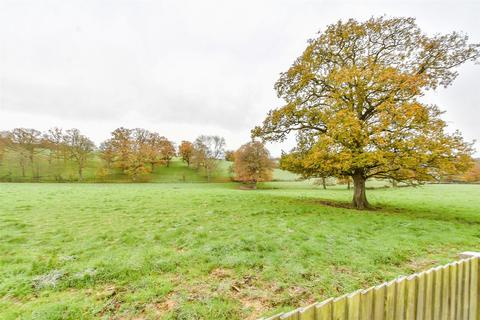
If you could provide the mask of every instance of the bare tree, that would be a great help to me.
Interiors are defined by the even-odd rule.
[[[17,153],[19,162],[22,172],[22,177],[26,177],[26,168],[29,163],[32,171],[32,177],[37,177],[40,175],[38,164],[35,168],[35,163],[36,157],[35,157],[40,150],[41,136],[41,132],[37,130],[33,129],[23,128],[15,128],[10,132],[9,137],[11,141],[10,147]]]
[[[202,168],[204,169],[207,176],[207,181],[211,181],[212,174],[217,168],[220,160],[224,156],[225,148],[225,140],[223,137],[215,136],[211,136],[201,135],[195,140],[194,145],[194,164],[197,169]]]
[[[70,153],[66,144],[66,136],[62,128],[55,127],[48,130],[43,136],[42,145],[46,150],[48,152],[47,156],[49,166],[51,171],[53,175],[56,180],[61,180],[61,174],[67,163],[70,158]]]
[[[94,143],[87,137],[81,134],[78,129],[71,129],[66,131],[65,139],[70,153],[70,157],[76,162],[78,166],[78,170],[79,180],[83,180],[83,169],[85,168],[88,158],[93,151],[95,147]]]
[[[0,167],[2,164],[2,162],[8,146],[10,145],[10,141],[8,132],[0,132]]]

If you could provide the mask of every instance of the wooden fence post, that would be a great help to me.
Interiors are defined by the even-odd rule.
[[[473,307],[472,314],[470,314],[472,320],[473,319],[480,320],[480,273],[479,275],[480,270],[479,266],[480,256],[480,252],[476,252],[466,251],[468,252],[463,252],[459,255],[461,259],[476,258],[474,264],[472,264],[472,269],[475,273],[475,275],[471,275],[473,281],[475,281],[475,284],[471,283],[471,285],[476,285],[476,295],[477,293],[476,301],[470,301],[470,306]]]

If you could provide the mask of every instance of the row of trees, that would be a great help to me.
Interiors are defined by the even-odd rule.
[[[218,159],[224,159],[234,163],[231,168],[234,175],[234,180],[243,182],[255,188],[257,182],[271,180],[273,171],[275,164],[264,144],[258,141],[252,141],[243,145],[237,151],[225,151],[225,140],[217,136],[200,136],[192,143],[188,141],[182,141],[179,147],[179,154],[189,167],[191,165],[197,169],[203,168],[207,175],[207,179],[210,180],[211,175],[216,169],[219,163]]]
[[[61,162],[73,161],[77,164],[79,178],[83,179],[83,169],[85,168],[88,157],[94,151],[95,147],[94,143],[87,137],[81,134],[78,129],[63,130],[58,128],[51,129],[44,133],[34,129],[16,128],[11,131],[5,131],[0,133],[0,165],[7,151],[15,153],[18,164],[21,170],[22,177],[26,177],[29,170],[32,177],[36,178],[40,177],[40,165],[38,161],[40,157],[47,159],[49,165],[56,165]]]
[[[21,128],[16,128],[10,131],[4,131],[0,133],[0,166],[2,165],[5,155],[9,153],[14,155],[14,159],[20,169],[22,178],[29,176],[35,179],[42,177],[41,163],[47,161],[50,168],[49,172],[55,172],[55,180],[59,180],[63,167],[72,162],[76,165],[79,180],[83,179],[84,173],[88,160],[97,155],[103,160],[103,165],[99,170],[100,176],[109,174],[112,169],[116,169],[136,180],[143,175],[153,172],[158,165],[169,166],[172,159],[178,154],[174,143],[158,133],[139,128],[131,129],[121,127],[113,131],[110,138],[103,142],[97,149],[92,140],[81,134],[78,129],[67,129],[54,128],[43,133],[35,129]],[[199,136],[194,143],[184,140],[179,148],[179,153],[189,166],[191,165],[196,169],[204,169],[209,180],[218,165],[218,161],[224,156],[225,139],[217,136]]]
[[[119,168],[124,173],[130,176],[134,181],[143,175],[153,172],[156,165],[164,165],[169,166],[171,160],[176,154],[175,146],[171,141],[155,132],[151,132],[145,129],[138,128],[134,129],[129,129],[121,127],[115,130],[111,134],[111,138],[102,143],[99,148],[100,152],[100,156],[104,161],[106,165],[104,169],[106,174],[112,168]]]
[[[220,160],[224,159],[226,142],[224,138],[219,136],[214,136],[200,135],[193,143],[189,141],[182,141],[179,147],[179,155],[187,164],[187,165],[199,170],[203,169],[207,177],[207,180],[210,181],[214,172],[217,170]]]
[[[44,133],[34,129],[18,128],[0,133],[0,167],[5,153],[12,153],[23,178],[28,176],[39,179],[43,175],[41,163],[46,163],[55,176],[55,180],[63,180],[62,173],[65,166],[73,163],[80,181],[84,179],[84,171],[89,161],[97,157],[97,167],[99,158],[103,160],[97,171],[97,176],[104,177],[111,174],[112,170],[116,170],[129,176],[134,181],[154,171],[157,166],[169,166],[172,158],[178,155],[185,161],[188,166],[204,173],[210,182],[222,159],[232,160],[236,159],[233,168],[236,180],[254,184],[258,181],[270,180],[273,163],[268,152],[262,143],[258,142],[247,143],[235,152],[225,150],[225,141],[224,137],[202,135],[192,142],[188,141],[182,141],[177,150],[173,142],[158,133],[139,128],[131,129],[121,127],[113,131],[110,138],[103,142],[97,149],[94,143],[77,129],[64,130],[59,128],[53,128]]]
[[[135,181],[144,175],[153,172],[158,165],[169,166],[172,159],[175,155],[180,156],[187,165],[199,171],[203,170],[209,182],[217,169],[221,159],[233,162],[231,169],[235,180],[243,182],[254,188],[258,181],[268,181],[272,179],[272,174],[275,164],[264,144],[258,141],[253,141],[245,144],[235,151],[225,151],[225,141],[222,137],[214,136],[199,136],[194,142],[182,141],[177,152],[173,143],[157,133],[142,129],[133,129],[119,128],[112,132],[111,138],[102,143],[97,150],[92,141],[75,129],[63,130],[58,128],[54,128],[43,134],[37,130],[17,128],[9,132],[0,132],[0,167],[7,151],[13,153],[23,176],[40,177],[40,163],[42,159],[46,161],[50,167],[61,169],[56,171],[56,180],[61,180],[62,167],[71,162],[75,163],[79,181],[83,179],[83,172],[89,160],[96,154],[102,161],[96,176],[103,177],[109,175],[112,169],[117,169],[129,176]],[[441,182],[480,182],[480,164],[478,160],[474,166],[463,175],[449,175],[442,177]],[[302,167],[292,168],[293,162],[289,162],[290,154],[283,154],[280,165],[294,171],[301,172],[306,170]],[[352,181],[350,176],[339,176],[337,182],[349,185]],[[310,177],[320,177],[317,182],[326,187],[326,176],[315,175],[313,171]],[[397,180],[390,180],[395,185]]]
[[[172,142],[156,133],[143,129],[133,129],[119,128],[112,132],[111,138],[103,142],[98,149],[92,140],[80,133],[79,129],[72,129],[64,130],[60,128],[54,128],[43,133],[35,129],[17,128],[10,131],[4,131],[0,133],[0,167],[3,163],[8,152],[19,166],[22,178],[29,176],[36,180],[42,177],[41,164],[46,161],[50,173],[53,173],[55,180],[62,180],[61,175],[67,165],[75,164],[79,180],[83,180],[85,169],[89,160],[93,158],[95,154],[104,160],[104,166],[99,169],[106,175],[113,168],[118,168],[124,173],[130,175],[134,181],[139,175],[153,171],[157,164],[169,165],[170,161],[176,154],[175,146]]]
[[[480,182],[480,159],[477,159],[477,160],[472,168],[468,171],[466,173],[462,178],[463,178],[463,181],[468,182]]]

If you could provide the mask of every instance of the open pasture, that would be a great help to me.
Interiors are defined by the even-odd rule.
[[[252,319],[305,305],[311,302],[362,288],[455,259],[460,251],[478,250],[480,242],[480,185],[428,185],[423,187],[368,190],[369,201],[378,209],[370,211],[359,211],[341,207],[351,199],[351,192],[343,186],[326,189],[303,182],[274,182],[262,184],[257,191],[239,190],[235,183],[134,184],[0,184],[0,319],[93,319],[99,318],[134,319]]]

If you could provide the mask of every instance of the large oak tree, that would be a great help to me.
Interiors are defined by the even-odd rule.
[[[440,117],[442,113],[437,106],[422,103],[419,98],[428,90],[449,86],[457,75],[456,68],[465,62],[476,60],[479,56],[479,44],[469,44],[467,36],[456,32],[450,34],[429,36],[421,31],[413,18],[390,18],[380,17],[361,22],[352,19],[331,25],[316,38],[311,40],[303,53],[286,72],[282,73],[275,86],[278,94],[287,103],[282,107],[270,111],[262,126],[256,128],[252,131],[253,137],[261,137],[267,141],[282,141],[292,132],[296,132],[297,146],[281,160],[283,166],[306,176],[351,176],[354,182],[353,206],[360,209],[368,207],[365,191],[365,181],[373,177],[391,179],[398,181],[419,182],[437,179],[440,175],[465,170],[470,164],[471,145],[464,142],[459,132],[447,133],[445,123]]]

